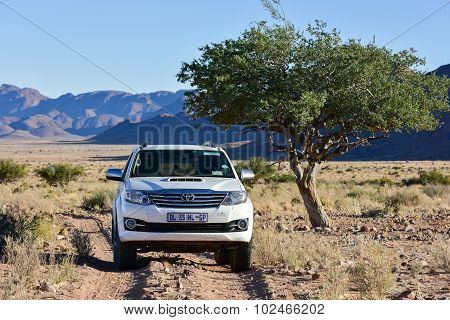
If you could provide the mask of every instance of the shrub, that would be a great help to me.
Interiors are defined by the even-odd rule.
[[[81,232],[80,230],[75,230],[72,234],[71,238],[71,242],[77,252],[78,258],[81,262],[84,262],[91,256],[93,248],[89,234]]]
[[[235,167],[235,168],[239,176],[240,174],[241,169],[250,169],[254,172],[255,176],[255,180],[268,177],[274,174],[276,170],[274,170],[276,169],[261,157],[254,157],[247,161],[239,162]]]
[[[390,178],[386,177],[382,177],[382,178],[370,180],[367,181],[367,183],[373,185],[385,187],[383,186],[392,186],[394,183]]]
[[[414,193],[401,192],[397,192],[385,198],[385,209],[388,211],[393,210],[391,211],[398,212],[402,206],[413,206],[418,205],[419,201],[419,199],[418,195]]]
[[[449,189],[448,188],[447,186],[439,185],[428,185],[423,188],[423,192],[428,196],[431,198],[435,198],[442,197],[446,194],[447,194]]]
[[[266,181],[264,182],[271,183],[269,182],[276,183],[281,183],[292,182],[296,182],[296,177],[294,176],[296,175],[284,173],[286,174],[274,174],[264,179]]]
[[[73,166],[69,164],[65,163],[60,163],[58,164],[52,164],[42,168],[36,170],[36,173],[51,186],[63,186],[70,182],[75,180],[85,172],[81,166]]]
[[[434,243],[431,251],[432,255],[432,264],[435,269],[440,269],[448,273],[450,272],[450,241],[440,241],[442,242]]]
[[[322,291],[320,295],[320,299],[331,300],[345,299],[346,295],[348,291],[348,274],[345,269],[345,268],[336,264],[332,264],[325,273],[324,276],[325,280],[323,293]]]
[[[357,286],[362,297],[368,299],[384,299],[387,297],[394,285],[394,279],[393,268],[396,261],[392,259],[393,255],[386,250],[378,243],[366,243],[358,246],[355,253],[355,262],[349,269],[351,280]]]
[[[419,177],[412,178],[408,179],[404,179],[403,182],[406,185],[411,185],[418,184],[425,185],[429,184],[442,185],[450,185],[450,176],[446,175],[445,176],[442,172],[435,170],[427,172],[423,171],[419,172]]]
[[[29,239],[21,241],[17,241],[11,237],[5,237],[5,245],[3,249],[4,257],[4,262],[8,263],[12,267],[7,276],[1,278],[1,282],[2,290],[0,298],[5,299],[17,298],[22,299],[28,298],[28,295],[31,289],[35,287],[40,276],[41,261],[39,255],[39,251],[36,243]]]
[[[34,230],[35,230],[38,223],[38,219],[36,216],[30,217],[23,213],[19,212],[19,210],[15,208],[4,208],[0,210],[0,254],[1,254],[7,238],[11,239],[11,241],[15,241],[22,242],[28,240],[34,240],[35,238]]]
[[[96,191],[92,194],[88,196],[84,197],[83,201],[82,206],[85,210],[94,210],[98,209],[100,210],[111,209],[111,205],[115,195],[115,191],[105,189],[101,189]]]
[[[11,159],[8,159],[4,160],[0,160],[0,182],[1,184],[5,184],[13,182],[25,176],[27,172],[26,167],[26,165],[17,163]]]
[[[57,235],[63,233],[64,229],[61,223],[56,222],[54,219],[48,218],[38,217],[40,218],[35,218],[36,222],[32,232],[33,232],[34,236],[40,239],[50,241],[50,240],[54,240],[57,236]]]

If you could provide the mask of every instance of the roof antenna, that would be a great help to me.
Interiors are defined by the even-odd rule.
[[[148,145],[147,141],[144,141],[141,146],[141,149],[146,148]]]

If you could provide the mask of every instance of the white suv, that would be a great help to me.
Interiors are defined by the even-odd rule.
[[[136,264],[138,252],[162,251],[167,252],[200,252],[213,251],[218,264],[230,264],[233,271],[241,271],[250,269],[252,229],[253,225],[253,206],[226,153],[221,148],[189,145],[154,145],[150,146],[144,145],[135,148],[129,158],[124,169],[107,169],[106,177],[111,180],[119,181],[118,192],[113,202],[112,221],[112,235],[115,266],[120,270],[133,268]],[[240,179],[253,179],[253,171],[242,169]]]

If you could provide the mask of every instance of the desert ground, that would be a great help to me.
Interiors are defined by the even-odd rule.
[[[233,274],[227,266],[216,266],[212,254],[175,254],[153,253],[141,255],[138,269],[125,272],[116,272],[112,264],[110,211],[109,196],[114,193],[117,184],[104,179],[105,170],[110,167],[123,167],[132,145],[98,145],[75,143],[0,141],[0,159],[10,159],[27,165],[27,175],[14,183],[0,184],[0,209],[3,216],[7,212],[26,217],[37,217],[39,224],[33,229],[34,239],[5,245],[0,270],[0,299],[450,299],[450,186],[438,183],[408,184],[405,180],[418,177],[420,172],[437,170],[445,176],[450,175],[450,162],[331,162],[323,165],[318,178],[319,194],[333,224],[332,228],[324,230],[310,228],[302,201],[294,183],[288,179],[261,178],[246,189],[255,206],[255,221],[252,270]],[[85,172],[82,176],[62,187],[49,186],[36,175],[35,170],[51,163],[68,163],[82,166]],[[80,251],[73,237],[80,234],[93,246],[88,256],[81,260]],[[286,176],[288,172],[284,164],[273,166],[277,174]],[[101,199],[90,206],[85,206],[92,199]]]

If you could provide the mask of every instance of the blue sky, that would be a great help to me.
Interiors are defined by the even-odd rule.
[[[41,31],[4,7],[2,1],[86,56],[139,92],[147,92],[159,90],[176,90],[187,86],[177,82],[176,75],[183,61],[189,61],[198,55],[198,47],[211,42],[217,42],[236,36],[253,22],[271,19],[258,0],[193,0],[189,1],[173,0],[132,0],[128,1],[84,0],[44,0],[36,1],[14,0],[0,0],[0,27],[2,31],[0,50],[0,82],[35,88],[52,98],[68,92],[76,93],[110,89],[129,91],[125,86],[94,67]],[[339,28],[344,38],[357,38],[370,42],[375,35],[376,44],[382,45],[407,29],[446,2],[446,0],[410,1],[359,1],[354,0],[326,1],[283,0],[286,17],[301,29],[316,19],[325,20],[329,26]],[[414,47],[420,56],[427,59],[426,70],[432,70],[443,64],[450,64],[450,3],[441,10],[387,46],[395,50]]]

